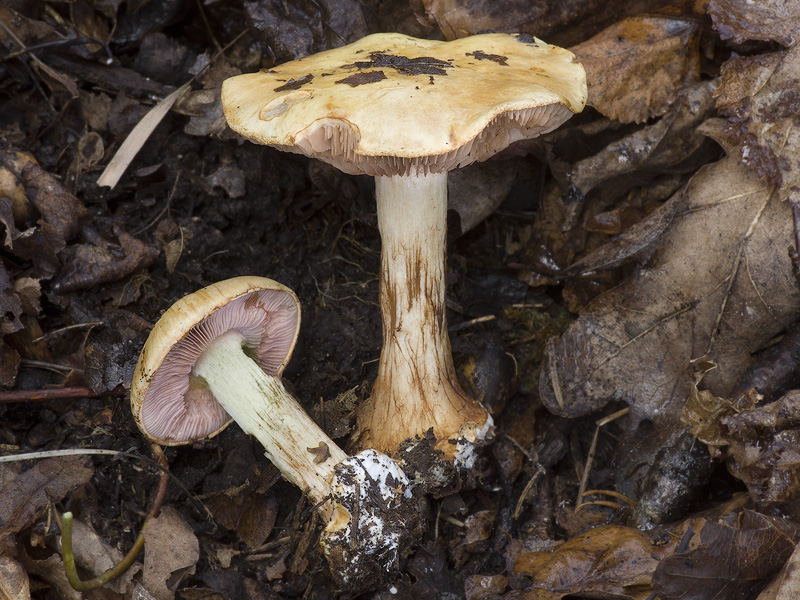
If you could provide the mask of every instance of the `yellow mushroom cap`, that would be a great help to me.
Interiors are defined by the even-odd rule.
[[[205,385],[192,379],[191,371],[199,356],[221,335],[232,330],[238,330],[246,340],[245,349],[266,373],[280,377],[292,354],[300,327],[300,304],[294,292],[286,286],[267,278],[243,276],[212,284],[180,299],[165,312],[153,328],[142,350],[134,373],[131,390],[131,408],[138,426],[147,438],[160,444],[177,445],[215,435],[230,423],[230,418]]]
[[[278,66],[271,70],[237,76],[222,82],[222,106],[231,129],[256,142],[320,159],[350,174],[386,175],[441,172],[486,159],[515,141],[551,131],[584,107],[587,95],[585,72],[572,53],[527,35],[483,34],[447,42],[417,39],[397,33],[373,34],[354,43]]]

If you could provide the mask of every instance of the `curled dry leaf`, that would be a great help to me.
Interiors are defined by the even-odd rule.
[[[652,593],[651,576],[661,558],[673,552],[680,538],[680,533],[665,544],[655,544],[642,532],[634,528],[617,525],[606,525],[593,528],[568,540],[552,550],[524,553],[515,562],[515,573],[531,576],[532,582],[521,595],[513,597],[528,600],[557,600],[571,595],[644,600]]]
[[[720,458],[722,454],[720,449],[729,444],[722,436],[720,429],[720,419],[729,416],[742,409],[752,409],[760,396],[756,394],[742,396],[742,403],[733,404],[732,400],[715,396],[711,392],[693,387],[682,412],[681,419],[682,423],[688,427],[693,436],[705,444],[713,457]]]
[[[116,242],[96,235],[89,243],[70,246],[62,252],[63,267],[59,278],[54,287],[58,293],[65,293],[88,288],[101,284],[119,280],[139,269],[150,265],[158,255],[158,250],[140,241],[121,229],[115,226],[113,230]]]
[[[586,38],[611,22],[626,16],[653,10],[661,6],[663,2],[651,0],[634,0],[624,3],[610,3],[599,0],[568,1],[552,0],[533,2],[529,0],[414,0],[411,5],[421,18],[439,27],[446,39],[450,40],[488,31],[515,33],[525,33],[542,38],[549,42],[562,45]]]
[[[80,457],[48,458],[39,462],[34,466],[18,475],[0,488],[0,541],[31,525],[46,508],[51,503],[62,499],[65,495],[79,486],[89,481],[94,472],[93,468],[86,466],[84,458]]]
[[[596,298],[562,336],[559,344],[548,347],[540,385],[541,398],[551,412],[573,418],[599,409],[612,399],[630,404],[629,431],[624,443],[632,446],[633,434],[643,419],[667,430],[677,422],[693,384],[692,363],[702,358],[717,365],[703,379],[704,387],[719,396],[726,396],[743,370],[752,362],[752,355],[796,318],[800,297],[786,250],[793,238],[791,208],[775,196],[774,191],[735,159],[730,157],[701,169],[671,202],[680,203],[668,229],[656,240],[651,258],[641,265],[626,282]]]
[[[149,520],[143,532],[145,539],[145,553],[143,577],[144,587],[158,600],[173,600],[176,588],[184,578],[194,573],[196,563],[199,559],[199,544],[198,539],[178,511],[171,507],[162,508],[159,517]]]
[[[25,204],[14,212],[15,222],[18,217],[18,210],[23,214],[38,214],[44,222],[51,226],[54,233],[63,241],[68,241],[76,234],[80,226],[89,216],[89,211],[77,198],[64,188],[58,179],[43,169],[31,154],[20,150],[11,148],[0,150],[0,170],[7,171],[25,190]],[[32,223],[15,223],[19,229],[32,225]]]
[[[800,527],[780,517],[763,515],[749,510],[731,513],[718,520],[707,520],[697,527],[695,535],[689,544],[690,550],[664,558],[657,565],[653,574],[654,591],[664,600],[705,600],[709,598],[752,598],[782,567],[792,554],[800,537]]]
[[[745,483],[751,496],[758,506],[767,508],[797,500],[800,496],[800,391],[791,391],[779,400],[758,408],[743,411],[738,415],[726,417],[721,420],[720,426],[722,438],[730,444],[729,453],[732,459],[732,469]]]
[[[609,118],[625,123],[641,123],[653,117],[665,114],[680,95],[681,90],[699,79],[699,23],[694,20],[654,15],[644,15],[626,19],[612,25],[590,39],[571,48],[586,70],[589,95],[587,103]]]
[[[0,556],[0,597],[4,600],[30,600],[30,585],[27,574],[21,564],[7,556]]]
[[[718,81],[710,80],[695,85],[682,91],[676,103],[667,114],[655,123],[642,128],[610,144],[597,154],[576,163],[569,174],[571,186],[583,196],[602,183],[624,175],[635,184],[637,180],[630,177],[634,173],[640,177],[663,172],[668,168],[682,162],[701,146],[707,138],[697,131],[698,125],[708,117],[713,107],[714,94]],[[622,195],[627,191],[627,186],[618,184],[613,186],[615,194]]]
[[[735,57],[723,65],[721,82],[717,92],[717,108],[729,117],[719,140],[723,145],[737,148],[742,161],[770,183],[777,186],[780,197],[800,201],[800,97],[797,91],[800,86],[800,46],[787,51],[750,57]]]
[[[276,520],[278,506],[275,498],[261,493],[252,491],[243,493],[236,491],[232,493],[226,491],[209,500],[208,506],[214,516],[215,520],[228,529],[235,532],[239,538],[250,548],[260,547],[270,535]]]
[[[468,168],[454,170],[448,177],[448,210],[453,210],[459,216],[459,229],[454,232],[448,231],[448,236],[452,238],[469,231],[495,211],[507,196],[516,180],[516,162],[508,160],[495,160],[472,164]]]
[[[755,2],[748,0],[712,0],[708,6],[708,12],[721,38],[730,40],[736,43],[742,43],[748,40],[774,41],[788,47],[796,43],[800,26],[800,5],[795,2],[787,2],[783,0],[762,0]]]
[[[797,545],[789,559],[767,587],[759,595],[757,600],[793,600],[800,597],[800,545]]]

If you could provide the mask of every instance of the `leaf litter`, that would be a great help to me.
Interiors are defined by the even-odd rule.
[[[40,405],[0,404],[0,442],[4,452],[101,444],[127,450],[142,443],[122,396],[146,332],[169,302],[202,285],[237,274],[268,274],[296,289],[304,304],[303,335],[287,378],[321,424],[346,440],[357,403],[369,394],[380,339],[376,278],[379,252],[370,190],[358,179],[330,173],[325,166],[237,142],[221,121],[219,84],[225,78],[391,29],[423,37],[453,38],[487,29],[528,33],[571,47],[584,63],[590,82],[590,109],[546,138],[523,143],[453,179],[450,260],[448,275],[453,344],[466,387],[489,403],[497,426],[495,441],[462,489],[426,501],[426,539],[405,561],[391,590],[378,590],[375,597],[416,598],[450,595],[471,598],[789,598],[795,595],[800,481],[793,325],[800,307],[796,265],[787,250],[795,241],[798,90],[795,3],[640,1],[616,10],[589,0],[574,4],[429,0],[419,2],[324,0],[317,5],[209,2],[175,12],[176,3],[148,0],[123,10],[115,3],[0,5],[3,87],[23,92],[3,99],[0,158],[0,299],[0,386],[13,391],[89,385],[99,395]],[[216,525],[173,490],[159,519],[148,523],[143,563],[114,585],[120,597],[331,598],[348,592],[333,589],[313,540],[317,531],[299,494],[287,487],[241,432],[232,428],[213,440],[168,453],[172,473],[211,507]],[[96,575],[117,559],[144,512],[152,477],[132,465],[61,458],[0,470],[0,591],[10,597],[75,597],[62,574],[55,526],[57,511],[82,512],[74,537],[83,573]],[[133,149],[110,189],[96,180],[128,136]]]

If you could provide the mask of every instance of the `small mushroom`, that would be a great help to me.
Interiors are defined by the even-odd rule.
[[[280,376],[293,351],[300,324],[300,305],[293,291],[269,278],[239,277],[202,288],[173,304],[156,323],[142,350],[133,378],[131,393],[132,413],[142,433],[153,442],[175,446],[215,435],[234,420],[264,446],[266,455],[288,480],[301,489],[318,508],[326,526],[320,541],[337,582],[354,590],[372,586],[392,570],[402,552],[413,543],[414,529],[407,524],[416,520],[408,478],[393,460],[371,449],[349,458],[322,430],[283,386]]]
[[[223,82],[222,107],[231,128],[252,141],[323,160],[347,173],[375,175],[378,223],[382,240],[380,283],[383,343],[377,378],[371,396],[358,415],[359,443],[393,454],[405,440],[433,431],[437,446],[449,458],[470,462],[470,443],[481,440],[491,428],[491,420],[484,408],[460,388],[452,359],[445,314],[447,171],[493,156],[512,142],[551,131],[584,107],[587,93],[584,70],[571,53],[526,35],[483,34],[448,42],[417,39],[395,33],[370,35],[357,42],[256,73],[237,76]]]

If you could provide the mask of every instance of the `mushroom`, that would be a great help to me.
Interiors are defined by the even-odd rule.
[[[392,459],[371,449],[349,458],[308,415],[286,389],[279,378],[292,353],[300,326],[300,305],[293,291],[277,282],[261,277],[239,277],[204,287],[173,304],[156,323],[143,348],[135,370],[131,390],[131,406],[136,423],[147,438],[161,445],[179,445],[216,435],[234,419],[246,433],[253,435],[264,447],[267,458],[316,505],[326,526],[320,541],[336,581],[353,589],[373,586],[392,570],[402,552],[413,543],[414,527],[408,527],[417,520],[408,478]]]
[[[378,372],[371,396],[358,414],[359,443],[393,454],[406,439],[422,436],[432,428],[437,447],[450,459],[472,456],[464,442],[478,442],[491,428],[491,419],[483,407],[460,388],[453,363],[445,316],[447,171],[491,157],[515,141],[551,131],[584,107],[587,93],[584,70],[570,52],[526,35],[483,34],[447,42],[416,39],[399,33],[369,35],[358,42],[256,73],[237,76],[222,82],[222,105],[230,128],[254,142],[320,159],[349,173],[375,176],[378,223],[382,242],[379,288],[382,317],[383,343]]]

